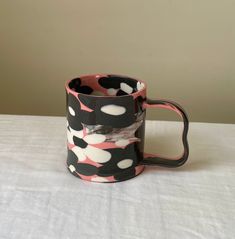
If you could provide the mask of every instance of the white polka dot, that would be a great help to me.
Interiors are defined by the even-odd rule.
[[[121,139],[117,141],[116,140],[115,144],[120,147],[124,147],[129,144],[129,140],[125,139]]]
[[[133,163],[133,160],[131,159],[125,159],[117,163],[117,166],[122,169],[125,169],[131,167]]]
[[[86,155],[93,161],[99,163],[104,163],[109,161],[111,157],[111,154],[107,151],[94,147],[90,145],[89,145],[84,149],[83,150],[83,151],[85,154]]]
[[[142,90],[145,86],[144,83],[143,83],[139,81],[137,83],[137,89],[138,91]]]
[[[72,172],[76,171],[75,167],[73,165],[69,165],[69,170]]]
[[[91,178],[91,181],[98,182],[108,182],[108,179],[107,179],[103,177],[95,177]]]
[[[103,143],[105,141],[106,137],[104,135],[100,134],[89,134],[91,135],[86,135],[83,139],[89,144],[96,144]]]
[[[75,112],[71,106],[68,107],[69,113],[73,116],[75,116]]]
[[[77,157],[79,161],[83,161],[86,160],[86,156],[83,151],[83,149],[79,148],[81,147],[76,146],[72,148],[72,150],[75,154]]]
[[[125,83],[121,83],[120,86],[121,90],[127,93],[127,94],[131,94],[133,92],[133,88],[127,84]]]
[[[110,88],[107,90],[107,94],[112,96],[115,95],[116,95],[116,94],[118,90],[117,90],[113,88]]]
[[[121,115],[125,113],[126,111],[126,109],[124,107],[116,105],[110,104],[111,105],[106,105],[102,107],[101,106],[101,111],[107,114],[113,115],[117,116],[115,115]]]

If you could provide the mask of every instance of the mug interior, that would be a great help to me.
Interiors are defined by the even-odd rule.
[[[130,95],[140,91],[144,89],[146,84],[141,81],[131,78],[123,76],[117,75],[110,75],[98,74],[96,75],[92,75],[82,76],[78,78],[72,79],[68,84],[69,89],[78,93],[89,95],[98,96],[119,96]]]

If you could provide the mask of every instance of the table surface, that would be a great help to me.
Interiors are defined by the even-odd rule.
[[[69,173],[65,165],[66,157],[66,122],[65,117],[21,116],[0,115],[0,239],[15,238],[19,239],[44,238],[60,239],[75,238],[84,239],[89,238],[116,239],[171,239],[175,238],[226,239],[235,239],[235,125],[225,124],[191,123],[189,134],[190,156],[188,162],[180,168],[174,169],[155,167],[146,167],[145,172],[133,179],[119,183],[109,184],[92,183],[80,180]],[[183,126],[181,122],[147,121],[146,128],[146,151],[164,154],[169,156],[179,153],[182,149],[180,142],[180,132]]]

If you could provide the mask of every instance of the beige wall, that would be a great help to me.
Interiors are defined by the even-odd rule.
[[[235,1],[229,0],[124,0],[120,1],[112,0],[69,0],[65,1],[53,0],[34,1],[30,0],[0,0],[0,7],[0,113],[58,115],[64,115],[65,106],[64,81],[81,74],[108,72],[127,75],[145,80],[148,84],[148,97],[173,99],[183,105],[188,112],[192,121],[225,122],[235,123]],[[152,110],[148,118],[158,118],[175,119],[173,113],[164,115],[158,110]]]

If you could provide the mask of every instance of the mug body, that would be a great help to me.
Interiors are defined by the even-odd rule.
[[[67,160],[67,166],[69,170],[73,175],[85,180],[96,182],[116,182],[126,180],[136,176],[143,171],[144,166],[139,164],[143,160],[145,119],[146,112],[143,107],[143,103],[146,98],[146,84],[139,80],[123,76],[117,75],[96,74],[83,76],[70,80],[66,83],[67,135],[67,147],[68,151]]]

